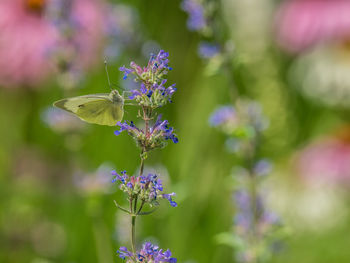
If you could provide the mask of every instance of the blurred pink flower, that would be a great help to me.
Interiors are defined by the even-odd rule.
[[[55,53],[55,49],[66,49],[67,38],[74,47],[75,53],[72,57],[74,61],[68,61],[76,64],[80,67],[84,67],[94,62],[98,54],[104,32],[103,18],[105,13],[105,9],[102,0],[79,0],[67,1],[72,4],[70,10],[58,10],[61,12],[68,12],[68,16],[62,18],[62,21],[52,21],[47,11],[50,10],[50,5],[57,4],[57,2],[68,2],[64,0],[0,0],[0,7],[0,85],[5,86],[16,86],[20,85],[33,87],[37,85],[51,73],[55,72],[55,64],[50,54]],[[67,32],[63,30],[58,26],[62,23],[71,23],[73,27],[71,36],[67,37]]]
[[[27,85],[35,85],[52,70],[52,66],[48,60],[46,55],[48,48],[52,46],[58,38],[58,32],[43,18],[44,2],[40,6],[39,1],[7,0],[1,0],[0,5],[0,85],[11,86],[18,84]],[[39,4],[30,6],[31,2],[36,2]]]
[[[350,0],[286,0],[279,8],[277,15],[277,38],[280,45],[288,51],[293,52],[299,52],[317,43],[338,40],[345,40],[350,37]]]
[[[346,184],[350,186],[350,142],[339,138],[332,137],[315,142],[308,146],[297,156],[296,163],[299,174],[307,181],[315,183],[316,182],[323,182],[337,184]]]

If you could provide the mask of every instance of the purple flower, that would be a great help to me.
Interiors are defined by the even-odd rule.
[[[184,0],[181,5],[181,7],[184,11],[188,13],[189,17],[187,21],[187,27],[192,31],[197,31],[201,30],[205,28],[207,24],[206,19],[204,13],[204,9],[202,5],[195,0]]]
[[[214,127],[216,127],[220,125],[222,125],[229,122],[235,122],[237,118],[236,113],[236,112],[233,106],[223,106],[219,108],[211,115],[211,116],[209,120],[210,125]]]
[[[272,167],[271,163],[267,160],[264,159],[257,162],[254,167],[254,173],[255,173],[259,176],[263,176],[267,175],[271,172],[272,168]]]
[[[172,196],[175,196],[176,194],[174,192],[170,194],[164,194],[161,196],[169,201],[171,206],[173,207],[177,207],[177,203],[176,202],[172,200]]]
[[[124,72],[123,80],[124,79],[126,79],[130,73],[131,74],[133,71],[134,70],[124,67],[126,66],[123,66],[118,69],[123,72]]]
[[[178,143],[178,139],[175,133],[173,128],[168,126],[168,120],[161,120],[161,115],[159,115],[156,122],[147,131],[137,128],[131,120],[130,124],[125,121],[124,123],[118,122],[117,125],[121,128],[113,133],[118,136],[124,131],[127,131],[130,136],[133,137],[138,145],[139,146],[147,151],[157,148],[163,148],[166,144],[166,140],[171,140],[175,143]]]
[[[158,205],[157,201],[160,199],[167,199],[172,207],[176,207],[178,205],[171,199],[176,193],[166,194],[162,193],[163,189],[162,181],[158,177],[156,174],[152,174],[137,176],[138,177],[133,176],[129,177],[124,170],[119,174],[114,170],[110,172],[114,177],[113,182],[120,182],[119,188],[124,192],[131,196],[137,195],[139,199],[143,201],[152,205]]]
[[[172,69],[169,65],[169,54],[161,49],[157,55],[151,54],[151,56],[146,67],[142,67],[133,62],[129,63],[131,68],[127,68],[124,66],[120,68],[120,71],[124,72],[124,79],[126,79],[129,74],[135,75],[135,81],[140,83],[140,88],[138,89],[131,90],[131,95],[129,99],[135,100],[139,105],[153,108],[157,108],[162,106],[166,104],[171,101],[172,95],[176,92],[175,84],[168,86],[165,85],[167,81],[164,77],[168,72],[168,71]]]
[[[112,180],[113,183],[119,180],[121,183],[125,184],[125,183],[128,178],[128,176],[127,176],[125,171],[122,171],[120,176],[115,170],[112,170],[111,173],[114,177],[115,175],[115,179]]]
[[[146,242],[143,246],[141,250],[137,253],[139,259],[141,259],[140,262],[149,262],[160,263],[165,262],[176,263],[177,259],[170,256],[172,255],[170,250],[169,249],[165,251],[163,249],[159,249],[159,247],[149,242]]]
[[[120,247],[118,251],[116,252],[120,255],[118,256],[124,260],[127,258],[129,258],[133,256],[133,254],[129,251],[128,250],[126,247]]]
[[[210,43],[208,42],[201,42],[199,45],[198,53],[201,58],[208,59],[213,57],[219,54],[220,53],[220,49],[219,45]]]
[[[132,263],[130,262],[137,263],[142,262],[147,263],[145,262],[160,263],[168,262],[171,263],[176,263],[177,259],[172,257],[172,253],[169,249],[165,251],[163,249],[159,249],[159,247],[149,242],[145,242],[147,243],[144,243],[141,250],[135,253],[137,254],[135,255],[129,251],[128,251],[126,247],[120,247],[120,249],[116,252],[118,253],[120,258],[125,259],[123,260],[127,259],[127,262]]]
[[[257,235],[257,240],[262,239],[269,234],[273,227],[280,224],[280,220],[278,216],[267,209],[265,203],[264,196],[260,193],[256,193],[255,205],[252,203],[253,199],[250,193],[247,189],[242,188],[238,190],[234,193],[234,198],[236,209],[236,214],[234,219],[235,229],[235,233],[245,242],[249,242],[251,234],[254,228],[256,232],[252,234]]]
[[[262,112],[261,106],[257,102],[248,100],[240,100],[242,99],[236,101],[235,107],[229,105],[219,107],[211,116],[209,120],[210,126],[217,127],[225,133],[239,139],[244,138],[252,138],[258,133],[262,131],[267,128],[268,123]]]

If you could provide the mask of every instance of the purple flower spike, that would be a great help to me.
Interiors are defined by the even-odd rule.
[[[194,31],[199,31],[205,28],[207,23],[206,20],[204,13],[204,9],[202,5],[195,0],[184,0],[181,5],[181,7],[184,11],[188,13],[189,17],[187,22],[187,26],[189,30]]]
[[[113,182],[118,182],[120,183],[119,187],[123,192],[127,193],[129,197],[137,195],[139,199],[151,205],[158,205],[158,199],[167,199],[172,207],[176,207],[177,206],[176,202],[171,199],[176,193],[166,194],[163,193],[163,186],[161,181],[156,174],[148,174],[147,176],[143,175],[137,177],[133,176],[129,177],[125,171],[118,173],[114,170],[110,172],[114,177]]]
[[[173,94],[175,93],[176,89],[174,84],[167,87],[165,85],[167,81],[164,77],[167,75],[168,71],[172,69],[169,65],[169,53],[161,49],[157,55],[152,54],[146,67],[142,67],[133,62],[129,63],[131,68],[121,67],[120,71],[124,72],[124,80],[130,74],[135,75],[135,81],[140,83],[140,88],[138,89],[131,90],[132,95],[129,98],[136,101],[140,106],[144,106],[152,108],[156,108],[161,107],[166,104],[170,102]]]

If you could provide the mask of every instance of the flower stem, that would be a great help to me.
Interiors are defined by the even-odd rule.
[[[138,207],[137,209],[138,200],[138,196],[136,195],[137,196],[132,196],[129,201],[130,203],[131,224],[131,239],[132,251],[135,256],[136,250],[136,239],[135,235],[136,231],[136,218],[137,216],[141,211],[143,207],[144,203],[144,201],[143,200],[138,210]],[[143,115],[143,119],[145,122],[145,132],[146,136],[148,136],[149,130],[149,122],[150,118],[149,117],[151,113],[144,107],[142,107]],[[147,152],[145,148],[143,148],[140,155],[140,171],[139,175],[141,176],[143,175],[144,167],[144,163],[146,158],[143,153]]]
[[[142,202],[139,209],[136,214],[139,215],[142,210],[143,207],[145,203],[143,200]]]
[[[136,215],[132,215],[131,218],[131,226],[132,224],[131,231],[131,235],[132,251],[134,255],[136,252],[136,248],[135,250],[136,244],[135,238],[136,224]]]
[[[144,154],[144,150],[143,149],[140,155],[141,160],[140,163],[140,171],[139,175],[142,176],[143,174],[144,167],[144,163],[145,159],[143,155]]]

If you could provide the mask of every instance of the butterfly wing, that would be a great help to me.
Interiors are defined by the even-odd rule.
[[[122,105],[117,105],[109,101],[103,100],[98,100],[90,102],[80,105],[76,115],[83,120],[87,122],[101,125],[116,126],[117,122],[122,120],[123,114],[123,110]]]
[[[123,116],[123,103],[116,103],[111,100],[107,94],[95,94],[93,95],[89,95],[70,98],[60,100],[54,103],[54,107],[55,106],[62,109],[72,113],[79,117],[81,119],[87,122],[102,125],[115,126],[117,122],[122,120]]]

